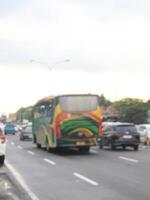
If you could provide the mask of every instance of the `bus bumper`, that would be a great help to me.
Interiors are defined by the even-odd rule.
[[[85,146],[95,146],[99,144],[97,140],[98,139],[93,138],[95,139],[91,138],[93,139],[89,138],[91,139],[57,139],[57,146],[60,147],[70,147]]]

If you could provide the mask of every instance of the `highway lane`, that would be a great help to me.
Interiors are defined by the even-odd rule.
[[[7,153],[7,160],[22,176],[29,187],[37,196],[40,200],[57,199],[92,199],[105,199],[126,200],[124,199],[133,200],[139,200],[143,199],[146,200],[150,198],[150,192],[149,188],[150,182],[149,168],[150,160],[149,155],[150,151],[149,149],[145,150],[143,148],[138,152],[130,150],[124,151],[120,150],[116,151],[104,150],[100,150],[96,147],[92,148],[91,153],[83,155],[74,150],[68,151],[61,153],[49,153],[43,150],[38,149],[29,141],[20,142],[17,136],[8,136]]]

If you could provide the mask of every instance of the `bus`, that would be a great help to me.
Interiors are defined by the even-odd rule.
[[[40,100],[33,106],[33,120],[32,125],[33,129],[33,140],[37,147],[38,148],[45,148],[49,151],[56,148],[70,148],[75,147],[81,152],[89,152],[91,146],[98,145],[100,140],[102,136],[102,111],[99,105],[99,96],[90,94],[75,94],[71,95],[50,96]]]

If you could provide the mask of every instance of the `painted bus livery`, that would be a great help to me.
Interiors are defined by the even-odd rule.
[[[33,135],[34,141],[38,147],[45,147],[49,152],[53,148],[69,148],[76,147],[82,152],[88,152],[91,146],[97,145],[102,135],[102,112],[98,102],[98,96],[89,94],[87,95],[63,95],[54,97],[50,96],[43,99],[37,102],[33,109]]]

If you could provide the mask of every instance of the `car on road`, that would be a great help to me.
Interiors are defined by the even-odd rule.
[[[149,146],[150,144],[150,124],[138,124],[140,125],[136,125],[137,131],[139,132],[140,136],[140,141],[143,143],[148,143]]]
[[[11,123],[7,123],[5,126],[4,131],[5,135],[10,134],[11,134],[15,135],[16,131],[16,127],[15,124]]]
[[[22,140],[22,141],[26,139],[31,140],[32,140],[32,126],[30,125],[27,126],[22,128],[22,130],[20,132],[20,140]]]
[[[3,165],[4,163],[5,158],[6,144],[6,138],[4,134],[4,130],[3,132],[2,128],[0,128],[0,165]]]
[[[129,146],[134,148],[134,150],[138,150],[139,145],[140,141],[140,136],[134,124],[130,123],[114,122],[107,122],[103,123],[103,134],[102,139],[100,145],[101,150],[103,147],[104,146],[108,146],[112,149],[114,149],[117,147],[121,147],[124,149]]]

